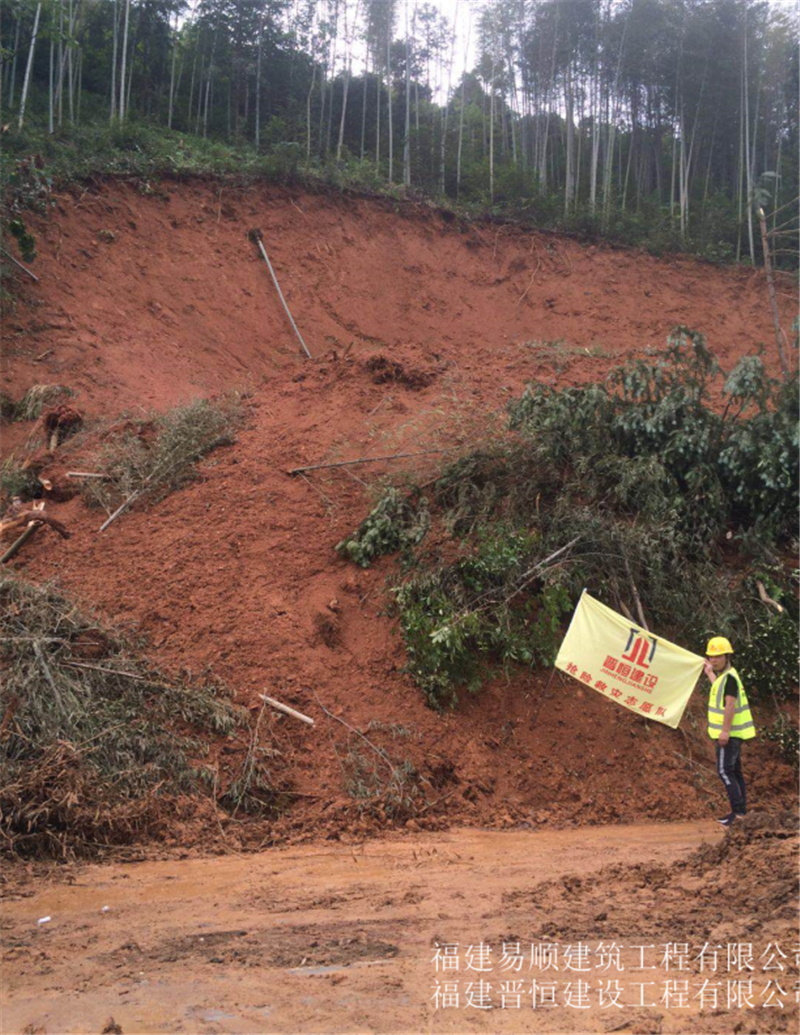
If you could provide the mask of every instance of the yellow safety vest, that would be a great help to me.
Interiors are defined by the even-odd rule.
[[[756,732],[748,701],[743,687],[742,680],[735,669],[730,668],[713,682],[710,688],[708,706],[708,735],[715,740],[719,738],[723,725],[724,708],[723,685],[727,676],[731,676],[737,685],[736,706],[732,724],[729,731],[730,735],[743,739],[750,739],[756,736]],[[732,696],[729,690],[726,696]]]

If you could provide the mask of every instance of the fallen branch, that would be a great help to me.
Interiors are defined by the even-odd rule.
[[[82,472],[79,471],[75,472],[67,472],[67,478],[77,478],[98,479],[109,480],[110,475],[101,473],[87,472]]]
[[[119,516],[126,511],[133,502],[142,495],[145,490],[145,485],[128,497],[125,501],[99,528],[99,532],[103,531]]]
[[[388,767],[392,774],[392,778],[398,781],[399,785],[402,785],[402,778],[398,779],[398,772],[388,756],[383,750],[379,748],[360,731],[342,719],[331,712],[323,705],[315,691],[311,688],[311,693],[313,694],[318,705],[328,717],[336,721],[363,740],[381,759]]]
[[[458,792],[462,788],[457,787],[446,794],[425,805],[420,809],[418,814],[422,814],[429,809],[445,801]]]
[[[401,453],[369,458],[361,458],[353,460],[316,464],[291,469],[287,472],[290,476],[308,471],[349,466],[403,458],[439,454],[455,449],[457,447],[449,447],[444,449],[429,450],[418,452]]]
[[[643,610],[637,587],[633,579],[629,564],[627,557],[623,553],[623,559],[626,572],[630,586],[640,625],[649,632],[649,627],[646,621]]]
[[[66,661],[61,663],[66,667],[85,669],[101,672],[102,673],[115,675],[139,681],[150,683],[153,685],[161,686],[164,684],[158,683],[154,683],[146,677],[134,673],[112,669],[87,663],[71,661]]]
[[[763,208],[759,206],[758,211],[762,240],[764,265],[768,288],[768,293],[775,331],[776,344],[784,379],[789,380],[789,369],[783,349],[782,332],[778,307],[775,292],[765,214]]]
[[[0,251],[13,263],[33,280],[38,283],[40,278],[29,270],[4,248],[0,248]]]
[[[313,719],[294,709],[264,694],[259,694],[260,699],[273,708],[280,712],[295,718],[314,727],[315,723]]]
[[[764,584],[760,580],[756,580],[756,585],[760,599],[764,604],[773,608],[780,614],[784,613],[784,608],[767,594]]]
[[[41,523],[37,521],[32,521],[27,526],[25,530],[0,558],[0,564],[5,563],[12,558],[33,535],[40,526],[41,528]]]
[[[270,275],[286,314],[307,358],[311,359],[312,357],[297,326],[285,300],[276,276],[262,240],[262,232],[258,229],[252,229],[249,233],[250,239],[256,243],[259,248],[268,268]]]

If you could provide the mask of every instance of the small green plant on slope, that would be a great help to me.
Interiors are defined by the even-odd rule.
[[[87,480],[81,489],[88,503],[104,507],[109,512],[134,493],[146,490],[148,501],[160,499],[197,476],[196,462],[211,450],[235,442],[235,433],[243,418],[241,405],[238,396],[230,396],[220,402],[200,400],[173,409],[152,419],[152,435],[146,437],[131,431],[106,443],[94,459],[95,470],[107,474],[107,480]]]
[[[424,497],[418,500],[400,494],[397,489],[390,487],[382,495],[375,506],[355,532],[336,545],[337,551],[365,569],[378,557],[399,551],[405,552],[420,543],[428,530],[430,523],[427,501]]]

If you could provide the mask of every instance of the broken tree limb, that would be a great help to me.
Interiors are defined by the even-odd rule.
[[[0,251],[13,263],[33,280],[38,283],[40,278],[29,270],[4,248],[0,248]]]
[[[315,470],[342,467],[403,458],[437,454],[452,451],[455,447],[448,448],[396,454],[351,460],[316,464],[291,469],[286,473],[293,475]]]
[[[769,596],[763,583],[759,580],[756,580],[756,585],[760,599],[764,604],[773,608],[779,613],[783,613],[785,608]]]
[[[12,558],[33,535],[42,524],[37,521],[31,521],[23,532],[0,558],[0,563],[5,563]]]
[[[74,478],[97,479],[108,480],[110,476],[102,473],[84,472],[77,471],[75,472],[67,472],[67,478]]]
[[[300,344],[307,358],[311,359],[312,357],[297,326],[286,302],[273,268],[263,243],[263,236],[261,230],[254,229],[249,232],[250,239],[257,244],[265,261],[282,305]]]
[[[629,564],[627,557],[623,553],[623,559],[625,568],[638,617],[639,623],[645,630],[649,632],[649,627],[646,621],[643,610],[637,587],[633,579]]]
[[[123,503],[100,527],[99,532],[103,531],[119,516],[126,511],[133,502],[143,494],[145,487],[143,486],[128,497]]]
[[[775,332],[776,343],[784,379],[789,380],[789,369],[783,349],[782,333],[773,277],[765,213],[759,205],[758,212],[761,231],[764,265],[768,288],[768,292]]]
[[[295,718],[314,727],[315,723],[313,719],[286,705],[264,694],[259,694],[260,699],[276,710]]]

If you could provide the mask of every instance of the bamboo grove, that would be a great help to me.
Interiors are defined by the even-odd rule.
[[[284,151],[299,168],[344,168],[360,179],[444,194],[466,203],[524,211],[539,222],[600,229],[626,227],[679,244],[700,240],[714,258],[759,261],[760,239],[754,199],[767,208],[779,263],[793,263],[798,169],[798,18],[795,4],[741,0],[455,0],[433,3],[368,0],[2,0],[0,7],[0,121],[10,142],[35,129],[59,139],[80,125],[145,123],[262,152]]]

